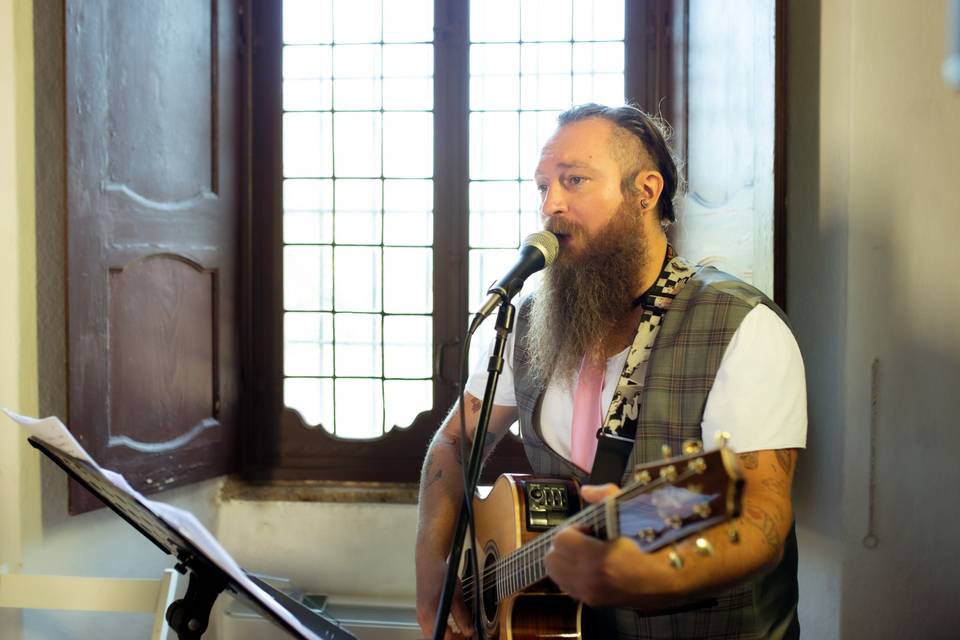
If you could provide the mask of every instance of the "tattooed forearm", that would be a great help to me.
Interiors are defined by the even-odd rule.
[[[753,470],[758,468],[759,460],[759,456],[758,452],[755,451],[739,454],[740,459],[746,469]]]
[[[459,442],[459,439],[440,432],[434,439],[428,450],[421,475],[421,492],[425,491],[435,484],[443,478],[443,468],[444,464],[442,461],[447,454],[440,452],[440,447],[447,446],[452,447],[455,455],[456,462],[462,465]]]
[[[744,516],[742,520],[759,530],[765,542],[770,548],[774,552],[779,554],[782,548],[784,536],[781,529],[783,519],[782,514],[776,512],[772,515],[768,513],[762,508],[751,502],[744,502],[743,509]]]
[[[470,408],[472,412],[476,414],[479,413],[482,405],[481,399],[475,397],[471,397],[469,401],[470,403]]]
[[[446,445],[453,447],[456,457],[457,464],[463,465],[462,451],[459,438],[454,438],[446,436],[437,437],[436,443]],[[485,460],[493,450],[502,438],[504,434],[496,434],[488,433],[485,438],[483,455]],[[472,441],[467,441],[468,455],[472,449]]]
[[[422,491],[425,491],[442,478],[442,469],[434,469],[435,465],[435,458],[434,454],[431,450],[427,455],[422,474],[422,478],[421,482],[422,486]]]
[[[777,461],[781,470],[786,474],[790,474],[792,469],[794,453],[791,450],[781,449],[775,451]]]

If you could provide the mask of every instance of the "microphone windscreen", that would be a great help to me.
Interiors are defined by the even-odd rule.
[[[550,231],[542,230],[529,235],[523,242],[523,246],[532,246],[538,248],[544,256],[545,260],[545,267],[550,266],[557,256],[559,252],[559,242],[556,236]]]

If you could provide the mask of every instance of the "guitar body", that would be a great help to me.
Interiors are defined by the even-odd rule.
[[[581,506],[577,482],[569,479],[542,478],[520,475],[506,474],[499,477],[490,493],[483,499],[475,497],[473,504],[481,575],[498,560],[534,540],[537,536],[580,510]],[[518,594],[501,599],[497,598],[495,580],[480,580],[485,639],[538,640],[553,638],[580,638],[580,604],[559,592],[549,580],[541,580]],[[461,568],[461,579],[472,578],[465,552]],[[468,598],[468,607],[473,606]]]
[[[504,600],[504,609],[499,636],[492,636],[505,640],[582,639],[581,614],[582,604],[560,593],[524,593]]]

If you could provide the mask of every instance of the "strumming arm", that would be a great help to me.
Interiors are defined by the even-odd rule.
[[[426,637],[432,637],[437,607],[453,531],[463,494],[463,463],[461,456],[460,405],[451,412],[434,436],[429,446],[422,471],[420,485],[416,551],[417,601],[418,622]],[[516,407],[493,405],[485,441],[484,458],[490,453],[517,417]],[[465,394],[465,413],[467,436],[465,451],[469,454],[479,417],[481,400],[469,394]],[[461,597],[456,597],[452,608],[455,621],[461,630],[472,630],[471,617],[468,613]],[[446,638],[459,637],[448,630]]]
[[[771,569],[782,558],[784,542],[792,523],[791,487],[797,452],[792,449],[746,452],[740,455],[745,482],[741,516],[732,522],[720,525],[677,544],[676,551],[683,560],[683,567],[675,568],[668,557],[671,546],[646,555],[631,540],[624,538],[609,542],[600,541],[573,529],[558,533],[545,561],[549,575],[569,595],[592,606],[626,606],[652,610],[677,606],[722,590]],[[584,498],[594,503],[616,490],[611,484],[600,487],[584,487]],[[712,553],[704,556],[697,552],[695,540],[702,537],[709,541]],[[731,528],[737,531],[738,541],[734,542],[729,534]]]

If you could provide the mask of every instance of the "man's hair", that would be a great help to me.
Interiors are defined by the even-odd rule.
[[[663,176],[664,186],[659,202],[661,224],[665,225],[676,221],[675,200],[682,186],[682,177],[677,166],[677,161],[668,143],[671,131],[669,125],[662,118],[648,114],[631,105],[612,107],[591,103],[573,106],[558,116],[559,127],[592,118],[602,118],[615,124],[614,149],[624,173],[622,189],[634,196],[637,192],[635,178],[643,169],[654,168]]]

